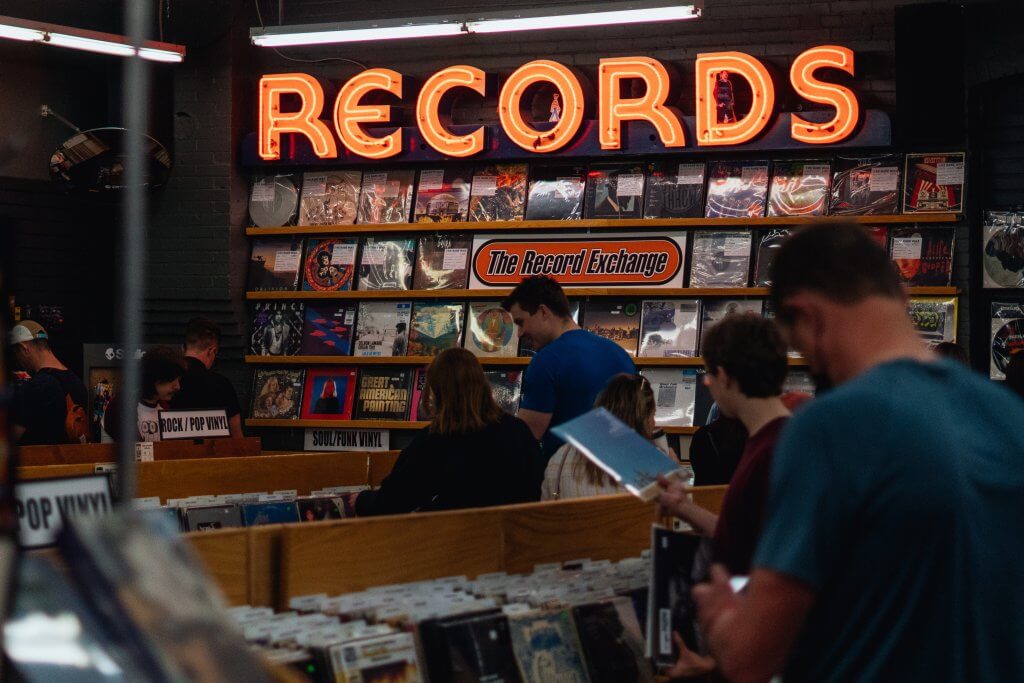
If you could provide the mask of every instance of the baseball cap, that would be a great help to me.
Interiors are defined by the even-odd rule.
[[[48,339],[48,335],[45,329],[39,324],[31,320],[24,320],[13,326],[8,336],[8,343],[11,345],[38,339]]]

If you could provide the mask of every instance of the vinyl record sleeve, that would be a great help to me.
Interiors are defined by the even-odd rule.
[[[258,419],[297,419],[301,405],[304,369],[280,369],[256,368],[254,375],[254,384],[252,396],[251,417]]]
[[[648,169],[644,214],[644,218],[683,218],[704,217],[705,163],[668,161],[649,164]]]
[[[585,168],[578,166],[543,166],[532,168],[526,211],[526,220],[563,220],[580,219],[582,214],[586,176]]]
[[[639,357],[693,357],[697,355],[697,345],[700,323],[700,301],[695,299],[685,300],[645,300],[642,304]]]
[[[249,354],[259,356],[290,356],[299,353],[303,332],[304,303],[299,302],[254,302],[250,309],[251,330],[250,335]]]
[[[411,314],[411,302],[365,301],[360,303],[356,320],[355,356],[375,356],[379,357],[404,356],[406,352]]]
[[[359,224],[389,224],[409,222],[412,206],[415,170],[394,170],[386,172],[363,173],[357,219]]]
[[[833,175],[831,188],[829,213],[833,215],[884,215],[895,214],[899,210],[901,187],[900,183],[901,159],[898,153],[865,157],[837,157],[833,164]]]
[[[627,597],[618,597],[608,601],[584,604],[572,608],[572,614],[577,630],[585,664],[589,675],[590,683],[654,683],[653,669],[644,654],[645,645],[635,609]]]
[[[510,313],[502,308],[499,301],[487,302],[474,301],[469,303],[465,331],[464,347],[478,357],[516,357],[519,344],[518,332]]]
[[[603,299],[593,299],[585,303],[583,313],[583,325],[586,330],[616,343],[632,356],[636,356],[640,332],[640,306],[635,301],[619,302]]]
[[[297,288],[302,267],[302,240],[258,240],[253,240],[248,271],[248,287],[250,291],[293,291]]]
[[[769,162],[765,160],[744,162],[711,162],[708,171],[708,178],[706,208],[706,218],[751,218],[764,216],[769,182]]]
[[[1009,212],[1000,212],[988,211],[985,216],[982,243],[983,284],[987,288],[1024,288],[1024,214]]]
[[[296,500],[299,513],[299,519],[303,522],[339,519],[347,518],[347,515],[343,497],[318,496],[307,498],[300,498]]]
[[[345,239],[339,238],[320,239],[312,238],[306,240],[303,266],[302,291],[347,291],[352,289],[356,264],[356,256],[359,240],[354,238]]]
[[[561,681],[577,683],[586,683],[588,679],[584,667],[577,638],[569,613],[564,611],[554,611],[520,615],[509,617],[509,627],[512,645],[521,676],[526,683],[545,683],[549,681]]]
[[[410,356],[436,356],[446,349],[460,346],[462,338],[462,327],[465,314],[465,305],[460,302],[440,302],[416,301],[413,305],[407,353]]]
[[[1006,368],[1013,354],[1024,351],[1024,303],[992,302],[991,307],[991,350],[990,375],[992,379],[1004,380]]]
[[[243,504],[241,507],[245,527],[259,526],[271,524],[296,523],[299,521],[298,511],[295,502],[271,502]]]
[[[311,302],[306,304],[304,324],[302,330],[299,354],[305,356],[351,356],[354,335],[357,304],[349,302]]]
[[[402,632],[347,642],[330,646],[329,651],[335,681],[347,683],[421,683],[425,680],[421,672],[414,639],[412,633]]]
[[[410,401],[410,421],[426,421],[430,417],[426,414],[421,414],[421,404],[426,385],[426,367],[416,367],[413,372],[412,385],[412,395]]]
[[[227,528],[235,528],[243,526],[239,507],[233,504],[223,505],[192,507],[185,509],[182,514],[185,530],[190,532],[205,531]]]
[[[362,174],[358,169],[321,172],[307,172],[303,176],[298,222],[299,226],[350,225],[355,223],[361,186]]]
[[[414,264],[415,240],[411,238],[380,239],[372,237],[366,237],[360,255],[359,278],[358,289],[363,290],[410,290],[412,286]]]
[[[696,369],[668,368],[645,368],[640,372],[649,382],[655,397],[655,424],[660,427],[669,426],[693,426],[696,402],[697,374]]]
[[[595,165],[590,167],[586,181],[584,217],[598,219],[641,218],[643,214],[645,177],[643,164],[630,165]]]
[[[356,401],[355,420],[406,420],[409,414],[411,390],[411,374],[409,369],[386,367],[365,367],[360,371]]]
[[[413,281],[413,288],[417,290],[446,289],[463,289],[467,287],[469,262],[473,239],[467,235],[441,233],[419,237]]]
[[[277,175],[256,176],[253,180],[248,206],[250,217],[254,226],[263,228],[293,225],[296,216],[299,198],[298,181],[297,176],[279,174]]]
[[[694,534],[675,532],[658,525],[652,525],[652,557],[647,626],[647,653],[658,667],[668,667],[676,663],[677,655],[672,635],[673,631],[678,631],[689,649],[700,654],[706,654],[707,648],[697,624],[696,606],[692,598],[692,587],[705,578],[705,572],[699,560],[701,537]]]
[[[719,288],[747,287],[749,277],[752,236],[751,230],[732,230],[730,231],[695,231],[693,239],[693,250],[691,262],[690,287]]]
[[[755,243],[757,247],[753,287],[768,287],[772,286],[771,267],[778,250],[791,233],[789,229],[769,229],[756,231],[755,236]]]
[[[759,299],[709,299],[703,301],[701,315],[701,336],[699,348],[703,353],[704,337],[709,329],[729,314],[753,313],[761,316],[764,312],[764,301]]]
[[[831,170],[829,160],[809,160],[807,161],[776,161],[773,165],[769,197],[768,216],[820,216],[826,214],[829,202],[829,187],[831,179]]]
[[[956,342],[957,312],[957,297],[952,298],[911,298],[908,303],[908,314],[919,336],[931,347],[943,342]]]
[[[496,221],[523,221],[526,204],[528,169],[527,164],[497,164],[479,167],[474,174],[469,205],[469,220],[477,222]]]
[[[414,222],[463,222],[467,220],[471,184],[473,175],[471,165],[456,165],[443,168],[422,169],[418,173],[417,189],[414,216]]]
[[[420,622],[419,633],[432,680],[438,680],[454,683],[519,683],[521,679],[512,649],[507,619],[502,613],[492,612]]]
[[[522,371],[518,370],[511,371],[505,370],[489,370],[484,373],[487,380],[491,387],[492,395],[499,406],[507,413],[515,415],[518,409],[521,396],[522,378]]]
[[[890,230],[890,255],[902,281],[911,286],[950,286],[952,277],[955,232],[954,228],[899,228]]]
[[[965,177],[965,154],[961,152],[936,154],[930,153],[907,153],[905,160],[903,213],[962,212]]]
[[[311,368],[306,371],[301,419],[307,420],[351,420],[356,389],[357,371],[352,367],[338,367],[336,368]]]

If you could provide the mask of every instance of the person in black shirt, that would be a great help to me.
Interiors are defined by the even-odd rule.
[[[467,508],[539,501],[543,469],[539,445],[525,423],[501,410],[495,401],[477,357],[465,349],[451,348],[438,355],[428,369],[424,392],[430,394],[427,400],[433,420],[400,455],[391,474],[384,479],[379,490],[361,492],[353,503],[359,516],[403,513],[417,511]]]
[[[238,398],[234,388],[226,378],[211,370],[219,352],[221,341],[221,332],[216,323],[204,318],[194,318],[188,322],[185,332],[184,354],[187,367],[180,381],[181,389],[170,402],[170,408],[176,410],[225,410],[228,419],[231,438],[239,438],[243,436]]]
[[[14,440],[20,445],[34,445],[84,443],[88,441],[89,425],[86,409],[89,396],[82,381],[55,356],[50,347],[46,330],[35,321],[27,320],[19,323],[10,330],[8,341],[11,346],[15,362],[33,376],[15,390],[10,411]]]

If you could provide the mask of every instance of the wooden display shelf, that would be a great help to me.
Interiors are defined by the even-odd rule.
[[[959,221],[962,215],[955,213],[861,216],[773,217],[745,218],[614,219],[540,220],[477,222],[370,224],[314,226],[291,226],[264,228],[248,227],[245,234],[253,236],[326,235],[357,234],[459,232],[489,232],[590,229],[612,230],[617,229],[659,229],[668,227],[687,229],[728,227],[745,228],[803,225],[820,222],[850,222],[873,225],[946,223]]]
[[[432,356],[367,357],[341,356],[269,356],[245,355],[245,362],[249,364],[272,365],[337,365],[341,366],[352,365],[429,365],[433,360]],[[638,367],[702,367],[705,361],[700,357],[633,357],[634,364]],[[478,357],[482,366],[526,366],[530,363],[531,357]],[[806,366],[806,360],[802,358],[788,358],[789,366]]]
[[[310,420],[266,419],[250,418],[245,421],[246,427],[275,428],[299,428],[378,429],[416,430],[425,428],[430,422],[420,421],[415,422],[402,420]],[[663,428],[667,434],[693,434],[698,427],[670,427]]]

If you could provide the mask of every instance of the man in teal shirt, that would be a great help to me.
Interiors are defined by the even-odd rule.
[[[922,345],[907,317],[905,294],[885,252],[857,225],[817,225],[794,235],[778,252],[773,269],[773,297],[780,322],[815,374],[837,386],[800,410],[785,429],[775,451],[766,520],[745,592],[735,595],[722,568],[714,569],[712,582],[695,590],[703,628],[722,671],[732,681],[764,681],[781,672],[785,681],[938,681],[975,682],[1024,680],[1024,472],[1024,404],[1006,390],[956,363],[940,359]]]

